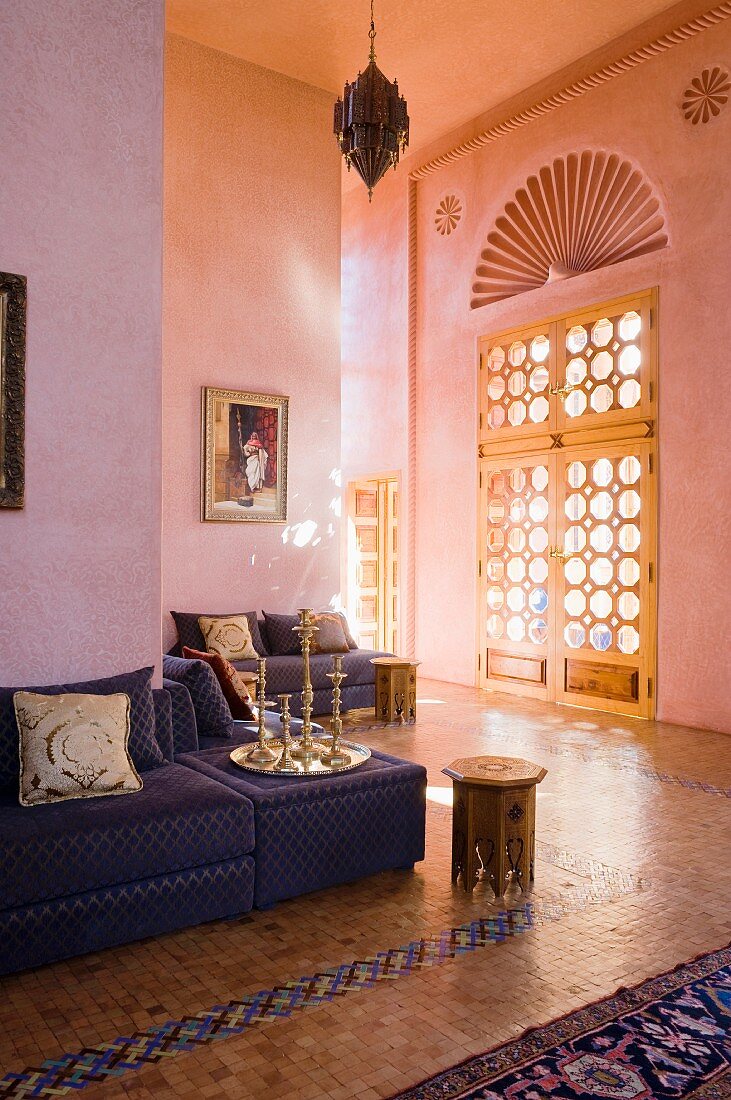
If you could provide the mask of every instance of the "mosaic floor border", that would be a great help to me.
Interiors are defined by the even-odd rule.
[[[647,885],[646,881],[586,857],[543,843],[538,844],[538,858],[581,876],[582,883],[566,893],[548,892],[536,900],[524,900],[518,905],[412,941],[407,944],[335,966],[245,996],[238,1000],[123,1036],[97,1046],[43,1061],[42,1065],[8,1073],[0,1080],[0,1099],[62,1096],[192,1050],[199,1046],[239,1034],[257,1024],[290,1017],[293,1013],[331,1002],[336,998],[373,988],[378,981],[403,979],[423,968],[437,966],[486,946],[496,945],[571,913],[633,893]],[[440,816],[442,811],[452,814],[447,807],[429,807]]]

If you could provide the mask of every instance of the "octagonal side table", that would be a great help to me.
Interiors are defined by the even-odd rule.
[[[497,898],[503,896],[507,874],[512,874],[523,891],[534,878],[535,862],[535,845],[536,787],[548,772],[541,766],[523,759],[485,756],[455,760],[442,771],[453,779],[452,868],[452,881],[456,882],[461,874],[463,889],[471,893],[477,881],[479,863]]]

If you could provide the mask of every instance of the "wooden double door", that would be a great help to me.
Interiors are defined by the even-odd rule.
[[[652,295],[648,293],[484,342],[481,375],[483,400],[481,405],[479,575],[479,683],[485,688],[646,717],[653,717],[656,646],[656,472]],[[537,393],[542,399],[536,410],[531,407]],[[517,400],[525,412],[512,411]],[[567,408],[569,398],[582,395]]]
[[[400,582],[399,555],[399,488],[397,476],[358,480],[349,486],[348,523],[348,607],[357,642],[361,648],[397,653],[399,648]]]

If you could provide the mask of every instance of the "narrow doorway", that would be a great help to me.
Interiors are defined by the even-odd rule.
[[[348,494],[347,566],[348,588],[348,611],[358,645],[363,648],[398,653],[400,604],[399,595],[399,479],[395,474],[365,478],[349,483]]]

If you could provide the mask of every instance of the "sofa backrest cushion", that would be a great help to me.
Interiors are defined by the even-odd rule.
[[[252,642],[255,650],[261,656],[268,656],[268,651],[260,632],[256,611],[242,611],[214,613],[206,611],[193,613],[172,611],[171,614],[175,622],[178,632],[178,640],[181,654],[183,647],[200,650],[206,650],[207,646],[198,621],[200,617],[217,618],[245,616],[248,622]]]
[[[184,684],[163,677],[163,687],[170,697],[172,709],[172,724],[173,752],[175,756],[181,753],[198,751],[200,747],[194,710],[190,694]]]
[[[296,614],[288,615],[268,613],[264,610],[263,614],[266,626],[270,655],[285,656],[296,655],[301,653],[300,639],[298,634],[292,629],[300,624],[300,618]]]
[[[234,725],[231,712],[214,671],[206,662],[198,660],[188,660],[167,655],[163,659],[163,674],[165,678],[182,684],[188,689],[195,714],[197,732],[199,736],[233,737]]]
[[[19,737],[13,702],[15,692],[22,691],[45,695],[58,695],[68,693],[107,695],[121,693],[128,694],[130,701],[130,731],[128,750],[136,768],[140,772],[155,768],[165,763],[165,757],[156,739],[155,710],[151,684],[154,669],[150,667],[132,672],[90,681],[49,685],[23,685],[15,687],[0,687],[0,787],[9,787],[19,782]]]

